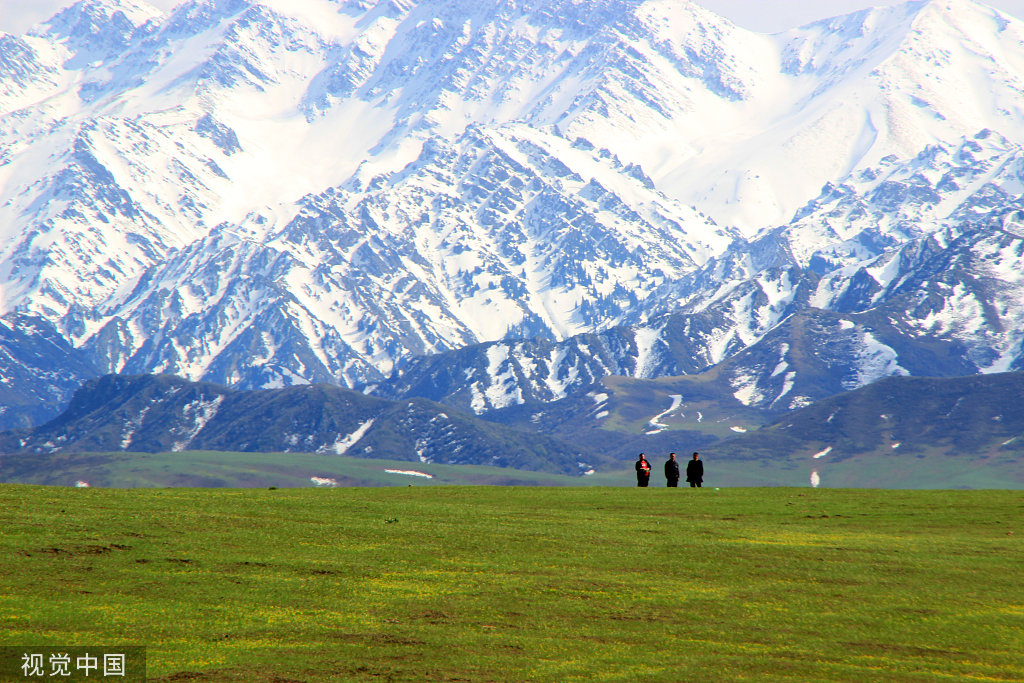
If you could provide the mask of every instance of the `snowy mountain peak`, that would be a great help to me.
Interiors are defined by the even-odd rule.
[[[869,62],[882,60],[898,48],[900,43],[913,26],[919,15],[934,0],[915,0],[890,7],[864,9],[851,14],[824,19],[780,34],[782,45],[782,72],[794,76],[811,74],[831,80],[842,77],[852,68],[874,67]]]
[[[116,31],[120,30],[120,25],[109,26],[109,22],[115,22],[122,18],[137,27],[156,17],[162,16],[162,12],[151,5],[133,0],[81,0],[63,9],[48,20],[29,31],[29,35],[46,36],[57,39],[75,37],[84,37],[90,29],[93,33],[102,33],[112,28]]]
[[[822,186],[809,183],[810,178],[840,180],[846,175],[890,155],[908,159],[935,141],[955,139],[988,127],[1018,143],[1024,142],[1024,111],[1016,104],[1024,74],[1024,24],[971,0],[931,1],[864,11],[818,22],[775,36],[778,73],[763,69],[761,81],[772,86],[754,90],[753,106],[741,112],[716,112],[718,121],[729,123],[731,153],[724,154],[710,144],[681,167],[651,174],[661,190],[711,213],[720,222],[737,225],[752,235],[756,229],[784,224]],[[716,122],[700,122],[700,127],[711,131]]]
[[[0,35],[0,311],[43,317],[103,371],[163,371],[253,388],[319,381],[351,385],[376,383],[414,357],[487,341],[511,349],[519,338],[569,339],[678,312],[701,317],[701,363],[719,361],[749,346],[817,296],[823,307],[861,306],[888,296],[896,255],[910,241],[949,244],[1000,211],[1021,207],[1024,130],[1024,25],[968,0],[916,2],[829,19],[774,36],[750,33],[686,0],[376,0],[192,0],[163,16],[145,5],[113,0],[80,2],[21,38]],[[633,328],[637,367],[648,365],[654,328]]]
[[[136,30],[146,22],[162,15],[160,11],[150,5],[132,0],[81,0],[30,31],[29,35],[45,39],[63,47],[71,57],[63,66],[68,69],[75,69],[120,54],[127,46]]]
[[[837,185],[827,184],[819,197],[801,208],[784,232],[796,262],[822,273],[870,259],[904,242],[944,230],[956,230],[994,212],[1021,205],[1024,192],[1024,148],[987,129],[955,141],[930,144],[909,160],[897,160],[894,155],[881,160],[878,165],[862,168]]]

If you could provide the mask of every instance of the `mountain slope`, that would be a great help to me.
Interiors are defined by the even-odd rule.
[[[366,457],[452,464],[475,464],[573,474],[589,469],[578,449],[553,438],[511,430],[452,411],[443,412],[437,404],[422,400],[391,402],[323,384],[274,390],[237,392],[211,383],[194,383],[172,376],[135,376],[109,375],[90,381],[76,392],[66,412],[40,427],[0,433],[0,451],[44,454],[112,451],[171,452],[189,449],[247,452],[295,452],[356,455]]]
[[[823,273],[871,259],[902,244],[935,233],[984,220],[994,212],[1004,213],[1022,206],[1024,190],[1024,152],[1021,147],[988,130],[983,130],[970,137],[951,143],[931,144],[907,162],[886,157],[878,166],[861,169],[838,185],[826,185],[820,196],[800,209],[790,223],[781,229],[797,263]]]
[[[859,481],[860,485],[893,486],[905,480],[910,471],[928,479],[932,486],[942,486],[942,478],[975,470],[1001,469],[1015,485],[1024,485],[1024,475],[1020,468],[1024,437],[1024,414],[1019,397],[1024,393],[1024,373],[1007,373],[984,376],[939,379],[900,377],[887,378],[857,390],[838,395],[781,418],[761,429],[708,448],[710,456],[733,460],[789,459],[807,468],[812,484],[841,485],[843,481]]]
[[[969,0],[917,1],[826,20],[776,36],[752,34],[685,0],[599,0],[365,2],[325,0],[191,0],[165,15],[127,0],[83,0],[21,37],[3,36],[0,56],[0,312],[39,315],[103,372],[166,372],[246,389],[323,382],[352,387],[380,384],[415,358],[484,343],[493,355],[520,339],[549,338],[525,350],[514,383],[481,378],[477,394],[461,380],[451,383],[464,409],[487,410],[532,395],[545,402],[611,372],[644,377],[709,368],[757,342],[789,316],[807,307],[859,313],[884,304],[896,318],[913,310],[905,335],[963,344],[978,372],[1018,367],[1021,307],[1013,238],[967,238],[1020,205],[1024,24]],[[955,268],[962,278],[939,274],[940,251],[956,247]],[[609,343],[593,354],[569,339],[589,333]],[[670,325],[686,320],[697,338],[683,343]],[[501,362],[478,352],[470,364],[480,373]],[[404,377],[421,375],[415,360]]]
[[[983,5],[965,0],[924,0],[827,19],[777,36],[779,73],[752,115],[732,124],[731,134],[741,140],[725,149],[709,144],[702,156],[663,178],[655,167],[653,177],[667,193],[678,196],[674,187],[686,188],[689,200],[722,222],[755,229],[783,224],[825,184],[879,165],[885,158],[910,159],[934,142],[951,142],[985,129],[997,131],[1020,145],[1020,101],[1024,56],[1018,48],[1024,35],[1024,24]]]
[[[664,198],[635,177],[616,175],[615,161],[575,148],[567,141],[526,130],[495,132],[471,129],[452,145],[436,139],[401,173],[374,177],[365,191],[333,190],[302,200],[288,220],[257,213],[240,226],[219,228],[142,276],[135,286],[116,294],[76,329],[101,366],[113,371],[155,370],[227,383],[258,387],[297,381],[339,381],[351,385],[375,381],[413,354],[456,348],[483,339],[544,333],[555,337],[620,320],[674,272],[690,270],[731,237],[689,209]],[[589,181],[555,155],[560,154],[591,177]]]
[[[660,441],[675,449],[680,441],[691,442],[694,447],[745,433],[786,413],[892,376],[954,377],[973,371],[961,344],[936,338],[916,339],[904,333],[890,318],[880,311],[841,314],[816,308],[797,312],[758,341],[724,361],[693,375],[646,379],[608,374],[557,401],[545,402],[536,395],[526,395],[483,414],[487,420],[553,435],[598,449],[601,443],[622,440],[624,435],[656,437],[647,448]],[[451,393],[437,400],[460,406],[461,394]],[[423,381],[422,387],[445,387],[445,381]],[[631,439],[643,450],[645,439]],[[413,385],[406,395],[413,396],[419,387]],[[515,386],[512,377],[507,377],[505,386]]]
[[[45,422],[60,413],[83,382],[97,375],[99,371],[84,354],[74,348],[43,319],[15,314],[0,317],[0,429],[22,428]]]
[[[819,277],[813,270],[792,265],[779,268],[770,264],[794,260],[784,242],[770,236],[748,250],[730,252],[675,284],[677,312],[597,334],[575,336],[561,343],[544,340],[496,342],[414,359],[372,392],[392,398],[421,396],[479,413],[515,405],[553,402],[611,376],[647,379],[677,375],[712,375],[722,381],[722,400],[772,410],[790,410],[893,374],[939,377],[1017,370],[1024,364],[1024,262],[1024,214],[1012,212],[1002,215],[977,214],[973,222],[915,240],[875,258]]]

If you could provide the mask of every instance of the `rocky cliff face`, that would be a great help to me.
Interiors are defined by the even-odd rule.
[[[82,383],[98,374],[98,368],[90,362],[87,356],[73,347],[47,321],[35,317],[13,314],[0,319],[0,414],[0,429],[21,428],[43,423],[63,410]]]

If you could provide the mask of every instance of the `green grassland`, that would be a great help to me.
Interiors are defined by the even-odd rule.
[[[587,484],[592,477],[580,477],[484,466],[426,464],[415,462],[303,453],[250,453],[203,451],[184,451],[172,453],[140,453],[136,452],[4,455],[0,456],[0,478],[1,482],[71,486],[81,480],[93,486],[124,488],[178,487],[214,488],[293,487],[313,487],[312,477],[332,479],[340,486],[477,485],[559,486]],[[615,480],[635,484],[632,473],[600,474],[595,482],[609,484]],[[430,473],[431,479],[403,474],[389,473],[387,469]]]
[[[314,488],[313,477],[334,480],[336,486],[404,486],[475,485],[510,486],[636,486],[633,462],[621,462],[616,469],[603,470],[588,476],[574,476],[483,466],[429,464],[331,455],[292,453],[245,453],[202,451],[185,451],[172,453],[73,453],[0,455],[0,483],[11,483],[68,486],[84,481],[93,487],[136,488],[194,487],[204,488]],[[807,485],[807,471],[790,461],[751,463],[745,460],[715,462],[707,477],[708,486],[792,486]],[[660,469],[666,456],[651,454],[654,471],[651,486],[665,486],[665,481]],[[422,472],[431,475],[431,479],[386,471],[390,470]]]
[[[95,487],[136,488],[192,487],[201,488],[314,488],[313,477],[334,480],[336,486],[428,486],[453,485],[534,486],[636,486],[632,461],[585,476],[573,476],[482,466],[428,464],[330,455],[291,453],[242,453],[203,451],[187,451],[174,453],[36,454],[0,455],[0,482],[69,486],[81,481]],[[800,450],[775,459],[757,459],[727,443],[701,448],[705,462],[707,486],[810,486],[810,473],[817,472],[821,487],[921,488],[1024,489],[1021,459],[1015,452],[979,453],[954,457],[944,452],[906,454],[889,448],[887,453],[862,453],[837,462],[814,458],[814,448]],[[666,457],[663,452],[647,452],[654,467],[652,486],[663,487],[665,482],[660,470]],[[386,471],[390,470],[430,473],[431,479]],[[688,460],[688,451],[678,447],[681,461]],[[672,440],[678,433],[669,432],[665,439]]]
[[[930,452],[926,455],[911,456],[872,453],[855,456],[833,463],[822,460],[812,460],[813,456],[806,457],[806,469],[817,472],[821,487],[882,487],[896,489],[940,489],[944,488],[977,489],[1024,489],[1024,473],[1019,455],[1002,453],[955,457],[939,452]]]
[[[1024,680],[1023,493],[1011,491],[902,491],[823,489],[651,489],[592,487],[424,487],[301,489],[107,489],[0,485],[0,645],[147,645],[151,681],[594,681],[923,682]]]

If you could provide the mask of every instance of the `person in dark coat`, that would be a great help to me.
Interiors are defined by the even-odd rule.
[[[665,474],[667,481],[667,487],[678,487],[678,482],[680,478],[680,471],[678,462],[677,462],[675,453],[671,453],[668,461],[666,461],[664,468]]]
[[[703,471],[703,464],[699,459],[699,455],[695,452],[692,459],[687,466],[687,480],[690,484],[691,487],[702,487]]]
[[[638,487],[648,487],[650,475],[650,465],[647,461],[643,453],[641,453],[638,460],[635,465],[637,476]]]

